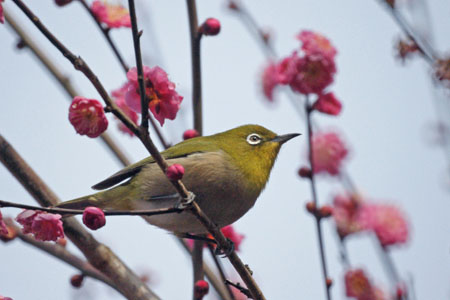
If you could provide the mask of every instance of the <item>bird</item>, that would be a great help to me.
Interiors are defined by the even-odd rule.
[[[267,182],[272,168],[282,145],[289,140],[299,135],[298,133],[279,135],[259,125],[244,125],[213,135],[190,138],[170,147],[161,153],[169,165],[180,164],[185,170],[182,180],[187,189],[195,195],[195,201],[209,218],[220,228],[234,223],[252,208]],[[106,179],[92,186],[93,189],[102,191],[76,199],[60,203],[57,207],[63,208],[80,209],[92,206],[107,210],[147,210],[173,207],[179,202],[180,197],[172,184],[151,156],[150,156],[117,172]],[[208,231],[190,212],[177,213],[149,216],[144,217],[148,223],[180,235],[187,234],[204,234]]]

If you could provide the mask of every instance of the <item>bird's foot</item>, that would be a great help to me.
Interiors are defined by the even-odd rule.
[[[176,208],[181,209],[185,209],[189,207],[193,202],[195,199],[195,194],[191,192],[188,192],[188,196],[186,198],[182,198],[180,197],[178,202],[175,206]]]
[[[218,245],[217,246],[214,252],[215,255],[222,255],[222,257],[227,257],[231,255],[234,252],[235,248],[234,242],[228,238],[227,237],[227,242],[228,244],[226,248],[223,248]],[[217,242],[216,243],[217,245]]]
[[[204,241],[204,242],[211,243],[216,245],[217,244],[216,240],[207,237],[202,235],[195,235],[188,233],[177,234],[180,238],[184,238],[188,239]]]

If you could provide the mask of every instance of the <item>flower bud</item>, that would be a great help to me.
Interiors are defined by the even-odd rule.
[[[76,288],[80,288],[82,284],[84,279],[84,275],[80,274],[75,274],[77,275],[73,275],[70,279],[70,282],[72,286]]]
[[[57,238],[59,239],[55,242],[58,244],[63,247],[66,247],[67,243],[67,240],[64,238]]]
[[[301,167],[298,171],[298,175],[303,178],[311,178],[312,172],[311,174],[311,169],[307,167]]]
[[[315,202],[310,202],[312,201],[306,203],[306,209],[309,213],[314,214],[316,213],[316,207],[314,203]]]
[[[203,280],[199,280],[195,283],[194,288],[194,298],[197,300],[201,300],[207,293],[208,295],[209,287],[209,283]]]
[[[199,133],[194,129],[188,129],[190,130],[186,130],[183,134],[183,140],[192,139],[190,138],[198,137],[199,135]]]
[[[102,227],[106,224],[106,220],[105,216],[103,212],[100,208],[94,207],[90,206],[92,207],[88,207],[84,210],[82,219],[84,224],[89,228],[92,230],[96,230]]]
[[[323,218],[326,218],[331,216],[332,214],[332,207],[327,205],[322,206],[319,210],[319,216]]]
[[[182,179],[183,176],[185,171],[183,166],[179,164],[174,164],[170,166],[169,166],[166,171],[166,175],[170,180],[175,181]]]
[[[77,96],[73,100],[70,106],[69,111],[69,120],[75,129],[78,134],[82,135],[86,135],[91,138],[97,137],[103,133],[107,128],[108,126],[108,121],[105,115],[103,107],[99,101],[94,99],[89,99]]]
[[[16,229],[11,226],[6,225],[6,227],[7,233],[5,234],[4,230],[2,234],[2,232],[0,232],[0,240],[4,242],[8,242],[13,240],[17,237],[17,233]]]
[[[201,26],[199,30],[202,34],[207,35],[214,36],[218,34],[219,34],[221,27],[220,21],[214,18],[208,18]]]
[[[327,278],[326,281],[326,285],[329,289],[332,285],[333,283],[333,281],[331,278]]]

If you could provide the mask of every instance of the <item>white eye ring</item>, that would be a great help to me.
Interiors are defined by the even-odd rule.
[[[261,143],[262,139],[263,138],[259,137],[261,136],[255,133],[251,133],[253,134],[248,135],[246,141],[247,139],[247,142],[251,145],[256,145],[260,143]]]

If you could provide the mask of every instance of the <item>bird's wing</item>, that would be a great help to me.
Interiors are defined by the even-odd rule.
[[[162,152],[161,153],[164,158],[168,160],[176,158],[185,157],[192,154],[197,153],[208,151],[215,150],[214,145],[205,141],[205,137],[198,137],[181,142]],[[131,177],[139,173],[144,166],[148,164],[155,163],[154,157],[148,157],[136,163],[126,167],[102,181],[92,186],[93,189],[100,190],[106,189],[111,187],[121,182],[126,179]],[[196,140],[195,144],[192,142]]]

